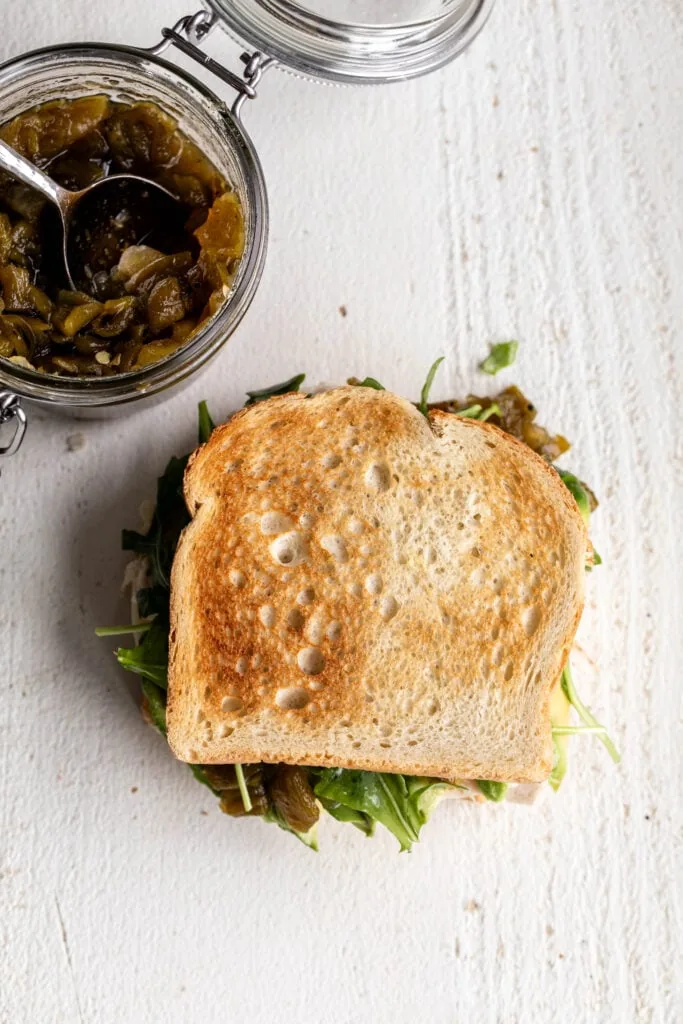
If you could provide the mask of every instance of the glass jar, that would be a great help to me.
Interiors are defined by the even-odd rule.
[[[0,359],[0,387],[42,405],[83,413],[150,399],[175,386],[202,367],[224,345],[247,311],[260,281],[265,258],[268,227],[267,199],[262,169],[251,142],[235,116],[215,94],[188,73],[153,54],[121,46],[75,45],[43,49],[20,57],[0,69],[0,124],[5,122],[32,106],[60,98],[73,99],[102,92],[122,102],[152,101],[176,119],[182,132],[201,149],[239,194],[245,218],[245,248],[231,294],[225,304],[196,333],[188,343],[172,355],[141,370],[115,376],[90,379],[49,376]]]
[[[162,32],[162,42],[149,50],[102,44],[59,45],[24,54],[0,66],[0,123],[47,101],[103,93],[120,102],[152,101],[175,118],[181,131],[201,149],[237,191],[244,211],[246,244],[231,293],[224,304],[181,349],[147,368],[115,376],[91,379],[49,376],[0,358],[0,427],[13,420],[16,432],[8,445],[0,446],[0,456],[15,452],[26,425],[20,399],[81,416],[101,415],[162,398],[205,365],[229,339],[251,303],[262,274],[268,234],[267,199],[262,169],[239,115],[245,100],[256,97],[256,86],[264,71],[279,64],[305,77],[336,82],[370,84],[395,81],[431,72],[456,57],[483,27],[495,0],[217,0],[203,0],[203,8]],[[207,55],[198,46],[215,25],[256,49],[241,56],[245,66],[241,77]],[[198,79],[159,55],[173,45],[238,93],[230,108]]]
[[[269,55],[288,68],[308,77],[352,84],[379,84],[411,78],[429,73],[447,64],[461,53],[482,29],[493,7],[494,0],[296,0],[203,0],[217,22],[239,40]]]

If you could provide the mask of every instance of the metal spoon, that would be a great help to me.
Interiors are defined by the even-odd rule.
[[[188,208],[163,187],[153,181],[131,174],[119,174],[104,178],[79,191],[65,189],[0,139],[0,168],[40,193],[57,208],[61,225],[63,262],[70,288],[92,294],[97,289],[93,280],[97,274],[107,274],[117,263],[124,248],[144,242],[153,245],[156,236],[169,239],[180,234],[188,215]]]

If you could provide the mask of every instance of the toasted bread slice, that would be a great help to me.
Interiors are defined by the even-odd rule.
[[[346,767],[434,776],[532,782],[546,778],[553,764],[549,698],[567,657],[582,612],[587,535],[578,507],[555,471],[528,448],[491,425],[436,411],[427,419],[408,402],[390,393],[344,386],[312,397],[288,394],[248,408],[218,429],[191,459],[185,477],[186,500],[193,519],[181,539],[172,574],[168,739],[177,758],[198,763],[273,762]]]

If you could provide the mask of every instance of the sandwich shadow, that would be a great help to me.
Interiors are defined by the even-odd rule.
[[[168,444],[168,451],[155,452],[153,463],[142,444],[138,453],[127,460],[124,468],[114,467],[111,485],[98,491],[88,487],[88,477],[80,480],[81,499],[71,493],[63,508],[54,512],[68,524],[66,529],[57,533],[53,564],[62,586],[59,613],[43,622],[45,641],[55,653],[55,663],[63,666],[57,675],[64,707],[78,707],[113,750],[108,760],[116,759],[116,749],[121,749],[121,776],[127,771],[126,750],[139,749],[151,777],[158,775],[167,796],[159,792],[159,807],[168,799],[177,809],[179,792],[187,786],[188,817],[165,814],[163,827],[175,835],[179,827],[191,842],[192,831],[206,822],[205,814],[228,830],[227,837],[221,832],[222,847],[231,835],[245,852],[261,850],[264,837],[261,828],[229,828],[236,823],[224,819],[215,797],[193,779],[187,766],[175,761],[161,736],[143,721],[139,708],[141,692],[137,676],[120,668],[112,652],[118,646],[132,646],[132,636],[97,638],[95,627],[130,623],[130,602],[121,590],[125,568],[133,555],[121,550],[121,531],[125,528],[140,528],[140,503],[154,498],[157,477],[163,470],[167,454],[188,452],[194,444],[191,437]]]
[[[135,527],[139,520],[139,505],[153,493],[154,475],[144,457],[139,456],[130,461],[124,484],[105,493],[101,491],[76,501],[69,514],[70,529],[65,532],[54,558],[63,583],[62,615],[50,622],[50,642],[77,666],[76,680],[86,680],[96,690],[106,689],[124,707],[139,699],[139,688],[134,677],[120,669],[112,654],[117,638],[98,638],[95,634],[96,627],[130,622],[130,608],[121,588],[125,567],[131,556],[121,550],[121,529],[128,525]],[[121,641],[125,646],[129,639],[122,636]]]

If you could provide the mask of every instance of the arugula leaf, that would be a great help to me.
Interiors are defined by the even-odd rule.
[[[432,365],[429,370],[421,392],[421,399],[418,407],[421,413],[428,418],[428,402],[429,396],[437,370],[446,357],[441,356]]]
[[[478,418],[482,422],[486,421],[493,415],[499,416],[503,415],[499,405],[495,402],[492,402],[482,413]]]
[[[494,415],[501,416],[502,412],[498,403],[493,402],[485,409],[479,404],[475,404],[455,413],[455,415],[461,418],[472,418],[484,422]]]
[[[584,521],[588,525],[590,520],[591,510],[591,501],[589,493],[585,485],[575,475],[568,471],[557,467],[554,467],[569,490],[574,498]],[[587,571],[591,571],[593,568],[602,564],[602,558],[593,546],[593,563],[586,566]]]
[[[240,794],[245,811],[248,815],[251,811],[253,806],[245,778],[243,768],[241,763],[236,763],[234,767]]]
[[[138,590],[136,595],[141,616],[145,618],[155,615],[160,619],[168,619],[169,592],[171,567],[181,532],[190,521],[183,493],[183,479],[189,456],[181,458],[171,458],[157,484],[157,496],[153,520],[147,533],[143,535],[135,531],[123,530],[122,535],[122,548],[147,558],[149,562],[152,586]],[[207,405],[204,401],[199,408],[199,439],[209,436],[205,433],[214,427]]]
[[[420,825],[426,824],[435,808],[442,799],[451,794],[454,789],[466,789],[467,787],[437,779],[429,777],[413,776],[405,776],[409,800],[417,815]]]
[[[180,534],[190,519],[185,503],[182,490],[183,478],[189,455],[181,459],[171,458],[157,484],[157,497],[154,517],[148,533],[143,535],[135,531],[122,530],[122,549],[149,558],[153,585],[158,585],[168,591],[171,567]]]
[[[154,622],[144,636],[142,641],[138,646],[130,648],[118,648],[116,655],[117,659],[123,668],[136,673],[150,680],[164,691],[167,687],[168,649],[168,628]]]
[[[376,821],[368,815],[321,796],[317,797],[322,806],[332,817],[341,822],[348,822],[352,824],[361,831],[368,837],[374,835]]]
[[[166,695],[164,690],[149,680],[143,678],[141,688],[145,699],[150,719],[155,727],[164,735],[166,735]]]
[[[592,729],[599,730],[596,734],[607,750],[614,763],[619,763],[621,759],[619,752],[607,733],[590,711],[581,701],[575,688],[568,662],[563,671],[561,682],[562,689],[567,699],[577,712],[584,725]]]
[[[588,524],[591,512],[590,501],[589,496],[583,484],[575,475],[568,471],[560,468],[554,467],[575,499],[585,523]]]
[[[206,443],[215,428],[215,424],[212,419],[206,401],[200,401],[198,408],[198,442],[200,445]]]
[[[605,727],[600,725],[562,725],[552,727],[551,731],[554,736],[558,736],[584,734],[600,735],[604,736],[608,734]]]
[[[557,791],[562,783],[568,767],[568,736],[559,734],[555,731],[558,726],[567,725],[570,715],[571,707],[562,688],[560,679],[551,692],[549,709],[551,722],[551,730],[554,756],[553,765],[548,781],[553,790]]]
[[[318,822],[315,822],[309,831],[305,833],[299,832],[293,829],[281,816],[272,804],[262,816],[263,821],[277,824],[281,828],[297,837],[304,845],[316,852],[319,852],[317,830]]]
[[[152,627],[152,623],[140,623],[135,625],[104,627],[97,627],[95,630],[95,635],[101,638],[109,636],[117,636],[135,634],[142,634],[149,631]]]
[[[558,790],[563,780],[566,773],[568,764],[567,753],[567,742],[553,731],[553,743],[554,759],[552,771],[548,779],[550,785],[554,791]]]
[[[338,804],[362,813],[383,825],[396,837],[402,850],[410,850],[413,843],[418,841],[420,829],[426,822],[437,803],[454,786],[442,780],[356,770],[331,768],[323,770],[314,788],[317,798]]]
[[[346,769],[326,769],[314,789],[316,796],[322,796],[368,815],[383,824],[398,840],[402,850],[409,850],[419,837],[407,808],[407,788],[403,776]]]
[[[495,344],[491,347],[489,355],[479,365],[479,369],[490,375],[495,375],[501,370],[510,366],[514,363],[518,349],[520,343],[514,341],[503,342]]]
[[[142,642],[134,648],[119,648],[116,652],[117,659],[123,668],[142,676],[141,687],[151,721],[160,732],[166,734],[166,696],[168,660],[168,622],[170,569],[181,531],[189,520],[182,492],[182,481],[188,458],[171,458],[157,484],[157,501],[153,520],[147,534],[124,530],[122,534],[122,548],[148,558],[153,586],[137,591],[138,606],[143,617],[156,615],[155,621],[131,626],[128,631],[132,633],[144,634]]]
[[[494,802],[501,802],[505,797],[508,787],[507,783],[487,780],[477,780],[477,785],[487,800]]]
[[[386,390],[382,384],[374,378],[370,377],[366,377],[361,381],[353,381],[357,386],[371,388],[375,390],[382,391]]]
[[[474,404],[466,408],[455,413],[454,415],[461,418],[471,418],[478,419],[483,409],[483,407],[479,404]]]
[[[244,406],[250,406],[271,397],[277,396],[299,391],[301,386],[305,379],[306,374],[299,374],[286,381],[261,390],[247,391],[248,400]]]

